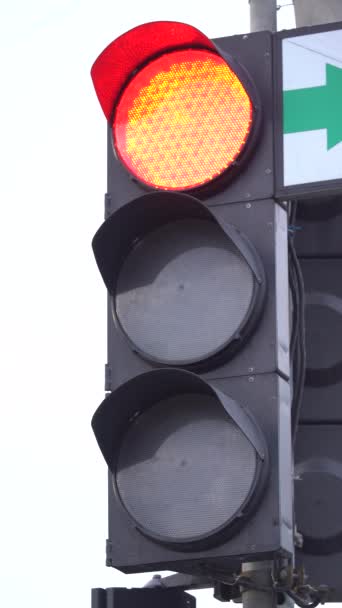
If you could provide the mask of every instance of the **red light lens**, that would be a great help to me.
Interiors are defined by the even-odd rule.
[[[119,157],[133,175],[143,182],[156,188],[175,190],[193,189],[213,180],[228,169],[241,153],[251,129],[253,109],[251,99],[238,77],[220,56],[208,50],[188,49],[165,54],[146,65],[135,75],[124,90],[117,106],[113,124],[114,143]]]

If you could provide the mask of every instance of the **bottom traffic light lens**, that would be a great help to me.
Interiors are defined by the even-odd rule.
[[[187,393],[166,398],[149,408],[133,419],[124,435],[119,449],[116,470],[113,477],[115,487],[123,505],[140,529],[148,535],[166,542],[192,542],[212,535],[224,527],[233,523],[253,494],[257,473],[257,454],[253,446],[215,397],[207,394]]]

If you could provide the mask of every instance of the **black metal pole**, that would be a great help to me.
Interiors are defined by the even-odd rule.
[[[91,608],[106,608],[106,590],[102,588],[93,588],[91,591]]]
[[[130,589],[122,588],[109,588],[105,589],[99,588],[94,588],[91,592],[91,608],[196,608],[196,599],[191,595],[181,590],[174,589],[152,588],[134,588]]]

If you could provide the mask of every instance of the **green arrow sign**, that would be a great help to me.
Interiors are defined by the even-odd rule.
[[[326,84],[322,86],[284,91],[283,98],[284,134],[290,133],[308,131],[320,129],[327,129],[327,148],[328,150],[337,144],[342,140],[342,69],[330,64],[326,64]]]

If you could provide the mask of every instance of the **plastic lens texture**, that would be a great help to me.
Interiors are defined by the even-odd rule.
[[[147,234],[131,251],[124,262],[118,277],[114,302],[116,316],[123,330],[135,348],[147,357],[163,363],[179,365],[205,360],[223,349],[241,329],[248,318],[254,291],[254,275],[244,258],[219,226],[214,222],[196,219],[188,219],[169,223]]]
[[[201,394],[180,394],[157,403],[132,421],[122,441],[118,459],[115,479],[117,490],[126,509],[136,522],[148,534],[163,538],[167,541],[186,542],[201,537],[208,537],[218,529],[232,522],[252,495],[257,467],[257,456],[253,446],[227,414],[222,406],[215,397]]]
[[[251,100],[242,83],[234,72],[220,56],[211,51],[199,49],[187,49],[165,54],[144,66],[131,80],[123,91],[115,112],[113,126],[114,143],[119,157],[129,171],[141,181],[156,188],[175,190],[195,189],[211,181],[227,170],[237,158],[243,149],[252,125],[253,110]]]

